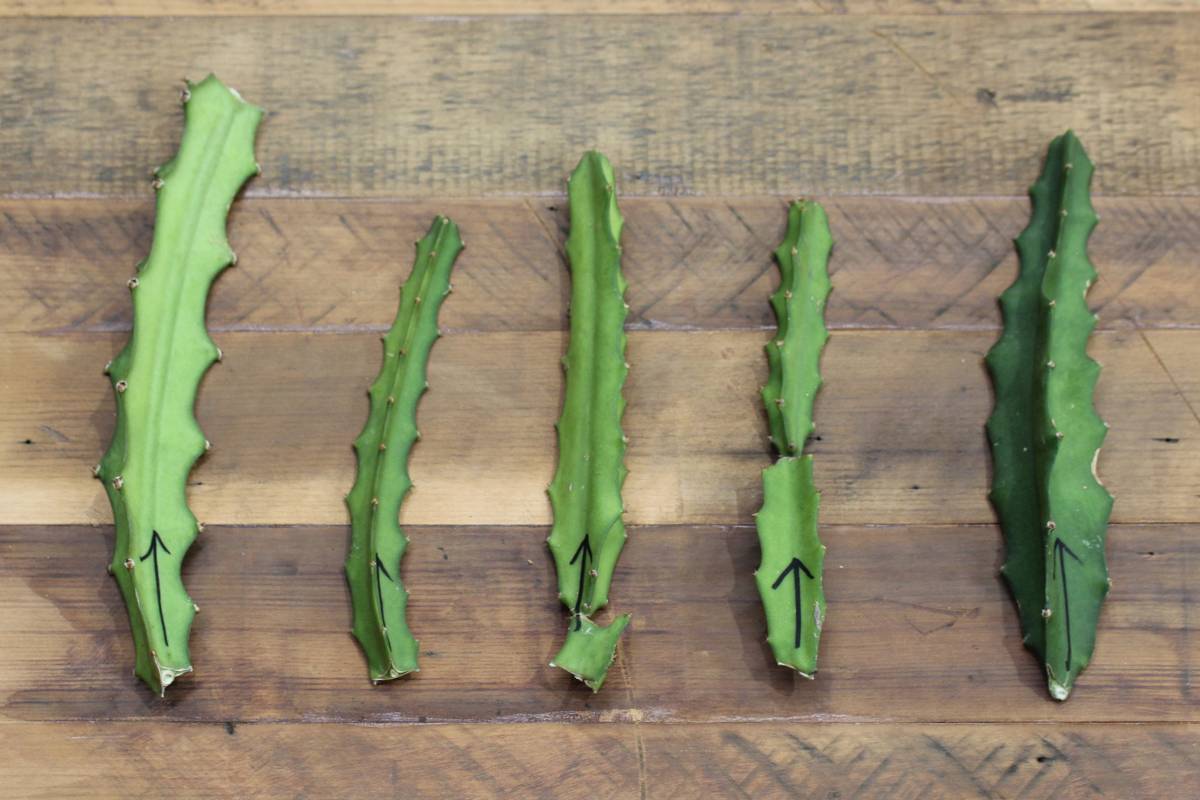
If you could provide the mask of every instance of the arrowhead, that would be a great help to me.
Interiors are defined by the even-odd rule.
[[[801,571],[810,579],[814,578],[813,574],[799,558],[794,557],[776,579],[772,585],[772,589],[777,589],[789,573],[794,573],[797,581],[799,579],[799,574]]]
[[[1082,563],[1082,559],[1060,538],[1056,538],[1054,545],[1055,549],[1061,559],[1061,553],[1065,551],[1069,555],[1078,563]]]
[[[389,581],[394,582],[394,580],[384,565],[378,553],[375,554],[375,561],[377,570],[385,576]]]
[[[595,559],[589,543],[590,536],[585,536],[568,563],[572,565],[579,559],[581,554],[585,554],[585,561],[588,557]]]
[[[160,547],[166,554],[171,555],[170,551],[166,546],[160,535],[153,530],[151,543],[146,552],[140,556],[139,560],[144,561],[152,555],[154,555],[156,550]]]

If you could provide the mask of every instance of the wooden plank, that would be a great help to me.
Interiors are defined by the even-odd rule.
[[[841,331],[832,337],[822,362],[826,381],[817,406],[816,481],[823,494],[823,518],[832,523],[990,523],[995,519],[986,499],[989,460],[982,428],[991,406],[990,387],[981,362],[994,333]],[[217,337],[226,359],[208,375],[199,400],[198,417],[214,448],[193,474],[189,498],[200,519],[210,524],[339,524],[346,520],[341,497],[353,481],[352,441],[365,418],[365,390],[382,357],[374,334],[227,333]],[[761,501],[759,472],[771,459],[757,390],[766,375],[761,332],[634,332],[630,337],[625,429],[630,440],[624,496],[630,523],[748,524]],[[423,439],[410,465],[417,486],[403,509],[408,524],[546,524],[551,516],[545,490],[557,456],[552,426],[559,413],[564,332],[467,334],[447,336],[436,346],[430,365],[431,391],[418,410]],[[100,369],[122,346],[124,335],[84,334],[41,336],[0,335],[0,368],[6,400],[0,408],[0,471],[6,475],[6,502],[0,505],[0,524],[108,523],[111,510],[89,470],[108,443],[112,422],[111,399]],[[1099,464],[1100,474],[1116,497],[1115,522],[1200,522],[1200,423],[1136,331],[1097,333],[1090,351],[1106,366],[1098,386],[1098,408],[1113,425]],[[1197,353],[1200,331],[1173,333]]]
[[[882,0],[608,0],[599,3],[582,0],[253,0],[159,0],[0,0],[0,16],[198,16],[397,15],[629,14],[905,14],[1024,13],[1194,11],[1199,7],[1194,0],[975,0],[910,0],[901,3]]]
[[[963,800],[967,798],[1025,798],[1029,800],[1071,800],[1096,797],[1171,797],[1200,779],[1195,726],[997,725],[653,725],[619,724],[582,726],[539,724],[381,726],[278,725],[66,724],[30,723],[0,725],[0,742],[8,755],[0,777],[28,798],[167,796],[225,796],[232,785],[257,798],[330,797],[480,798],[507,797],[538,799],[717,797],[791,798],[795,796],[901,800]]]
[[[1192,413],[1200,421],[1200,352],[1195,343],[1173,332],[1147,332],[1143,334],[1154,355],[1170,378],[1174,387],[1185,402]],[[1192,498],[1200,498],[1200,486],[1196,486],[1191,494]]]
[[[394,313],[395,292],[409,265],[412,244],[437,212],[458,220],[470,246],[455,268],[455,294],[440,314],[443,327],[453,331],[564,330],[568,275],[560,255],[569,222],[563,197],[402,203],[346,200],[247,199],[234,207],[230,235],[240,261],[218,281],[209,304],[209,325],[213,331],[258,330],[383,331]],[[1018,269],[1012,240],[1027,222],[1029,210],[1025,198],[948,199],[837,197],[825,200],[838,248],[831,264],[835,288],[827,313],[830,328],[935,329],[998,329],[997,299]],[[778,282],[770,254],[781,239],[786,218],[782,198],[632,198],[625,200],[624,268],[629,281],[630,329],[763,329],[774,325],[766,298]],[[150,247],[154,204],[148,193],[143,200],[0,200],[0,303],[7,311],[0,331],[127,331],[132,311],[124,281]],[[1095,203],[1103,221],[1092,238],[1091,254],[1102,276],[1088,297],[1105,328],[1200,326],[1200,198],[1099,198]]]
[[[23,798],[227,797],[235,788],[239,796],[262,798],[324,797],[353,798],[401,797],[406,798],[626,798],[636,796],[639,776],[635,735],[632,726],[510,725],[421,725],[398,727],[365,727],[310,724],[276,725],[179,725],[153,724],[0,724],[0,740],[7,753],[0,777]]]
[[[787,2],[780,0],[607,0],[603,2],[587,2],[583,0],[386,0],[224,0],[168,0],[158,3],[141,0],[0,0],[0,16],[141,16],[148,17],[194,15],[202,16],[395,15],[497,15],[532,14],[651,14],[824,13],[818,0]],[[1158,0],[1159,8],[1168,9],[1179,8],[1181,3]],[[1084,0],[1076,0],[1078,6],[1074,10],[1087,10]],[[1030,0],[1027,6],[1037,9],[1038,0]],[[914,1],[914,8],[923,7]]]
[[[1102,797],[1149,798],[1198,784],[1197,732],[1190,726],[999,726],[986,724],[931,726],[793,726],[776,724],[761,726],[733,725],[687,726],[678,731],[672,726],[643,726],[647,797],[750,797],[757,798],[834,797],[909,800],[980,798],[1064,799]]]
[[[266,173],[248,187],[251,195],[464,196],[556,191],[584,148],[600,147],[613,159],[624,194],[816,194],[1020,195],[1034,176],[1049,138],[1073,125],[1098,163],[1096,189],[1111,194],[1195,193],[1200,161],[1200,16],[1192,14],[873,16],[781,16],[676,16],[668,26],[648,16],[330,17],[317,26],[289,17],[141,19],[10,20],[0,56],[0,107],[14,110],[0,119],[0,195],[128,195],[143,192],[153,166],[171,156],[179,136],[178,79],[218,68],[224,79],[270,110],[257,151]]]
[[[209,528],[187,561],[185,580],[200,609],[191,643],[196,671],[158,701],[132,676],[132,646],[119,593],[104,571],[112,544],[110,528],[13,526],[0,528],[0,716],[26,720],[163,719],[195,721],[272,720],[387,723],[413,721],[791,720],[799,730],[824,721],[1200,721],[1191,675],[1200,662],[1193,593],[1200,559],[1200,526],[1113,526],[1108,549],[1114,588],[1102,615],[1096,655],[1067,704],[1050,700],[1038,661],[1022,648],[1015,609],[997,574],[1003,544],[995,527],[824,527],[828,609],[819,676],[810,682],[777,667],[765,645],[765,627],[753,574],[760,553],[753,527],[634,527],[613,583],[612,610],[635,615],[603,692],[595,696],[561,671],[547,667],[566,627],[545,545],[546,527],[413,528],[403,576],[411,593],[410,624],[422,643],[421,672],[401,683],[373,688],[349,630],[350,612],[342,570],[347,528]]]

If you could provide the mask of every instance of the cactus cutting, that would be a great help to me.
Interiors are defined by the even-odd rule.
[[[225,237],[225,221],[230,205],[243,183],[258,171],[252,147],[262,112],[211,76],[184,89],[185,126],[177,156],[156,171],[157,209],[151,252],[128,284],[132,294],[133,329],[127,345],[106,369],[115,392],[117,416],[112,442],[95,471],[104,484],[115,517],[115,548],[110,570],[118,583],[130,616],[136,653],[135,674],[161,696],[176,678],[193,670],[187,642],[196,608],[181,582],[181,564],[201,527],[186,503],[186,481],[193,464],[208,447],[193,412],[201,376],[222,355],[205,330],[205,308],[209,288],[220,271],[237,260]]]
[[[789,206],[786,237],[775,253],[782,283],[770,299],[778,324],[777,333],[765,348],[770,372],[762,393],[772,443],[781,456],[775,464],[763,471],[763,505],[755,517],[762,555],[755,576],[767,619],[768,641],[777,663],[812,678],[817,668],[818,647],[825,613],[822,577],[825,548],[818,537],[819,494],[813,483],[812,455],[803,454],[804,445],[813,430],[813,404],[821,383],[820,356],[828,336],[823,316],[830,287],[827,264],[832,242],[824,209],[815,202],[796,201]]]
[[[567,383],[562,413],[557,425],[559,453],[557,472],[548,490],[555,518],[548,542],[557,569],[559,598],[571,614],[566,640],[551,664],[567,671],[598,692],[614,659],[617,642],[630,617],[626,613],[606,626],[594,621],[594,615],[605,607],[614,568],[626,540],[621,493],[626,471],[623,461],[626,441],[620,425],[625,405],[621,390],[628,370],[624,324],[628,308],[624,298],[626,283],[622,275],[620,238],[623,221],[617,207],[613,171],[607,159],[598,152],[588,152],[569,179],[570,227],[567,250],[571,275],[570,338],[563,364]]]
[[[412,485],[408,471],[409,452],[420,435],[416,426],[416,406],[428,387],[426,372],[431,348],[438,336],[438,314],[444,298],[451,292],[450,273],[463,246],[457,226],[443,215],[436,218],[425,237],[416,243],[416,256],[410,275],[402,286],[397,314],[388,333],[383,338],[383,366],[369,390],[369,419],[354,444],[357,457],[357,478],[346,499],[352,523],[351,543],[344,567],[352,598],[354,634],[367,658],[369,678],[376,682],[394,679],[418,670],[418,643],[408,627],[406,616],[408,595],[398,572],[408,541],[398,522],[400,506]]]
[[[993,482],[990,497],[1004,533],[1006,556],[1002,571],[1016,602],[1026,644],[1044,663],[1050,695],[1064,701],[1092,655],[1100,609],[1109,587],[1105,555],[1106,530],[1113,500],[1096,475],[1097,458],[1108,428],[1093,408],[1093,394],[1101,367],[1085,351],[1096,320],[1085,299],[1096,274],[1087,254],[1088,239],[1098,221],[1088,196],[1093,167],[1078,139],[1070,131],[1051,142],[1040,178],[1031,188],[1032,214],[1029,224],[1016,241],[1020,265],[1018,278],[1000,297],[1005,329],[986,359],[995,390],[995,408],[986,426],[993,457]]]

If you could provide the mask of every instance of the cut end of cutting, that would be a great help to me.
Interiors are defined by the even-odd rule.
[[[386,672],[381,672],[373,674],[371,678],[372,683],[378,684],[404,677],[420,671],[418,666],[407,667],[391,664]]]
[[[791,670],[801,677],[810,680],[815,680],[816,669],[807,672],[792,664],[782,661],[777,661],[777,666],[783,667]]]
[[[564,669],[597,693],[602,687],[609,668],[614,661],[617,643],[630,618],[629,613],[619,617],[607,626],[600,625],[583,616],[572,618],[566,640],[558,653],[551,662],[549,666]]]
[[[155,672],[158,679],[157,691],[160,697],[165,697],[166,690],[176,679],[193,671],[191,664],[184,667],[176,668],[167,667],[159,663],[156,656],[152,656]]]

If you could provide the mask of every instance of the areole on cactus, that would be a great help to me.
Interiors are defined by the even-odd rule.
[[[119,586],[130,617],[136,653],[135,674],[160,695],[179,676],[192,671],[188,640],[196,608],[182,584],[180,571],[186,552],[201,529],[186,502],[186,479],[196,460],[209,446],[194,416],[195,398],[202,375],[222,355],[205,330],[205,308],[209,288],[220,271],[237,260],[225,237],[226,214],[243,182],[258,171],[252,147],[262,112],[211,76],[184,89],[185,127],[177,156],[156,171],[157,206],[152,251],[129,282],[133,303],[133,328],[128,344],[106,369],[115,392],[117,417],[111,445],[94,471],[104,484],[113,511],[116,535],[111,570]]]

